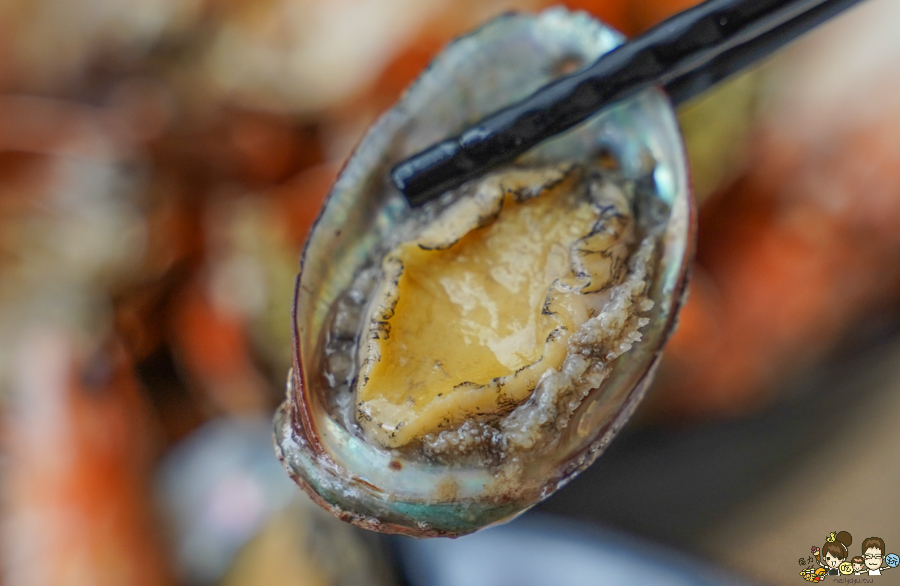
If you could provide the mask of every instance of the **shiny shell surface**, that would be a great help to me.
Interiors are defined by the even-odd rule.
[[[572,412],[555,435],[536,449],[489,461],[428,458],[386,440],[376,441],[351,416],[342,417],[326,385],[323,352],[339,305],[366,269],[377,263],[413,214],[430,214],[411,210],[389,181],[388,172],[396,162],[534,91],[574,66],[584,66],[622,42],[621,36],[583,14],[553,8],[538,15],[507,14],[447,46],[398,103],[370,129],[339,177],[306,244],[296,290],[294,366],[289,378],[287,398],[275,417],[276,449],[290,475],[321,504],[343,519],[370,529],[416,536],[458,536],[515,516],[554,492],[596,459],[628,418],[649,384],[683,296],[693,243],[693,216],[683,147],[672,107],[662,92],[652,89],[602,112],[568,132],[524,154],[515,165],[526,168],[597,164],[598,158],[613,158],[618,180],[634,192],[636,214],[652,227],[654,250],[645,293],[652,302],[645,305],[639,339],[610,361],[602,382],[572,404]]]

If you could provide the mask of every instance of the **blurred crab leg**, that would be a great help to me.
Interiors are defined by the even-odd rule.
[[[78,341],[69,331],[49,329],[26,331],[16,359],[12,403],[6,414],[8,462],[4,480],[5,505],[8,515],[4,529],[4,583],[13,586],[117,586],[123,584],[138,586],[160,586],[171,583],[154,535],[148,508],[148,475],[152,455],[147,410],[124,354],[115,345],[85,363],[78,355]]]

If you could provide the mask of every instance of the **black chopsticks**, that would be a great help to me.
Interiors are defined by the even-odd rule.
[[[498,165],[509,161],[541,142],[578,124],[606,106],[630,96],[650,86],[664,85],[676,105],[698,94],[730,75],[762,59],[803,33],[861,0],[708,0],[665,21],[644,34],[607,53],[587,68],[555,81],[540,89],[524,100],[492,114],[459,135],[432,146],[398,164],[391,172],[393,183],[405,194],[411,206],[418,206]]]

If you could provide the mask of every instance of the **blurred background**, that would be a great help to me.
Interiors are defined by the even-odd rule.
[[[679,109],[700,210],[698,255],[690,296],[654,389],[608,453],[570,485],[514,523],[458,540],[385,539],[341,523],[309,503],[284,474],[271,446],[271,414],[281,399],[290,362],[290,305],[300,248],[335,174],[363,132],[449,40],[504,10],[539,10],[552,3],[538,0],[1,0],[0,16],[0,583],[12,586],[150,586],[392,584],[796,583],[829,532],[847,530],[854,536],[851,556],[868,535],[881,536],[890,552],[900,549],[900,74],[900,2],[867,0],[766,62]],[[695,2],[688,0],[571,0],[563,5],[587,11],[631,36]],[[886,573],[878,581],[900,584],[900,570]]]

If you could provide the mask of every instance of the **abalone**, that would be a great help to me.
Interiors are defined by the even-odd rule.
[[[289,473],[324,507],[365,528],[420,536],[461,535],[514,516],[556,490],[595,459],[631,413],[647,387],[682,300],[692,245],[692,212],[682,144],[671,106],[661,92],[654,89],[609,109],[497,170],[414,210],[389,183],[387,170],[397,161],[552,80],[573,63],[585,65],[623,41],[619,35],[583,14],[553,9],[538,15],[504,15],[446,48],[394,108],[377,121],[348,162],[328,198],[303,254],[295,306],[295,358],[286,400],[276,416],[276,448]]]

